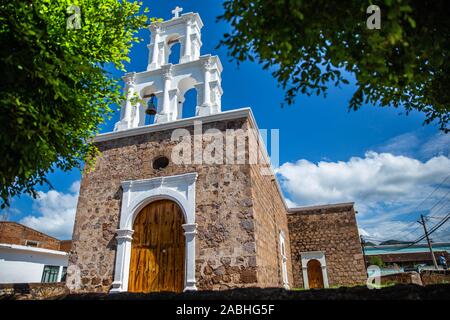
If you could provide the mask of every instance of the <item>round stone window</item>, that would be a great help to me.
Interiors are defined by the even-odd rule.
[[[163,169],[167,167],[169,163],[169,159],[167,157],[163,156],[158,156],[160,157],[155,158],[152,165],[153,169],[158,170],[159,170]]]

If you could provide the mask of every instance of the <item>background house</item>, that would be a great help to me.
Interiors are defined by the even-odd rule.
[[[71,240],[62,241],[40,232],[15,222],[2,221],[0,224],[0,283],[25,283],[48,282],[56,282],[65,281],[66,272],[68,261],[68,255],[71,245]]]
[[[398,244],[384,245],[379,245],[365,246],[366,265],[376,264],[374,262],[382,262],[381,274],[388,274],[421,269],[434,269],[433,262],[427,244],[416,244],[409,247],[408,244]],[[433,250],[436,260],[439,264],[439,256],[443,253],[448,262],[450,259],[450,243],[433,243]]]

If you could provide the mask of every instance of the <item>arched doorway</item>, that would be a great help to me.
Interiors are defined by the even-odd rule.
[[[315,259],[312,259],[308,261],[307,266],[307,272],[308,278],[309,288],[324,288],[324,283],[323,278],[322,269],[320,261],[319,261]]]
[[[170,200],[159,200],[151,203],[142,209],[137,216],[133,225],[134,230],[132,243],[128,290],[129,292],[154,292],[165,291],[182,292],[185,285],[185,237],[182,225],[184,222],[183,214],[180,207],[174,202]]]

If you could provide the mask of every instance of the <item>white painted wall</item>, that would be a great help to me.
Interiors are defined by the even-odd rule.
[[[32,248],[18,245],[0,244],[0,283],[37,283],[41,282],[42,275],[45,264],[46,265],[60,266],[58,280],[61,280],[62,268],[68,265],[68,255],[66,252],[37,248]]]

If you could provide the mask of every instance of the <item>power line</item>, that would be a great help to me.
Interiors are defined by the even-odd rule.
[[[446,226],[440,229],[434,233],[433,238],[433,243],[448,242],[449,242],[449,234],[450,232],[449,225],[446,225]]]
[[[437,230],[447,222],[450,218],[450,213],[449,213],[440,221],[442,222],[440,222],[433,227],[428,234],[430,234],[436,231]]]
[[[430,229],[430,231],[417,239],[413,242],[409,243],[407,246],[395,249],[397,250],[395,251],[408,248],[418,243],[426,238],[427,234],[430,235],[440,228],[443,225],[450,219],[450,213],[448,213],[443,219]]]
[[[435,209],[434,212],[431,212],[432,209],[430,207],[430,211],[428,215],[427,213],[427,217],[433,218],[435,216],[439,214],[443,211],[447,211],[447,207],[449,206],[450,202],[450,200],[449,200],[442,202],[442,205]]]
[[[388,241],[393,239],[383,239],[371,237],[363,236],[363,237],[365,240],[374,241],[375,241],[383,242]]]
[[[383,238],[379,237],[367,236],[362,236],[366,239],[369,239],[379,241],[386,241],[393,240],[393,238]]]
[[[428,210],[429,211],[428,215],[430,215],[432,210],[446,198],[448,194],[449,196],[450,192],[450,189],[443,197]]]
[[[450,190],[442,197],[429,209],[428,210],[428,214],[424,215],[427,218],[432,217],[437,213],[443,208],[447,206],[443,205],[436,213],[432,214],[431,213],[432,210],[440,203],[450,194]],[[422,203],[432,195],[436,191],[437,191],[450,176],[449,174],[440,184],[440,185],[433,190],[418,206],[412,211],[416,211],[417,208],[419,208]],[[417,226],[413,231],[407,232],[407,235],[411,235],[421,227]],[[416,221],[412,221],[409,225],[405,226],[406,227],[400,230],[403,230],[413,225]]]
[[[414,210],[411,211],[417,211],[418,208],[429,198],[444,184],[446,180],[450,178],[450,173],[449,175],[444,178],[444,179],[432,192],[416,206]]]
[[[434,216],[432,217],[426,217],[429,219],[442,219],[446,217],[441,216]]]
[[[450,224],[445,224],[447,225],[444,225],[436,231],[433,238],[436,240],[433,242],[437,242],[436,238],[437,239],[442,238],[446,238],[447,240],[445,241],[448,241],[450,234]],[[443,242],[446,240],[440,240]]]
[[[362,236],[366,239],[378,240],[382,241],[386,240],[390,240],[392,239],[382,238],[375,237],[369,236]]]
[[[450,217],[450,212],[448,215],[432,228],[428,234],[429,235],[441,227]],[[424,235],[420,237],[413,242],[409,243],[407,246],[395,249],[398,250],[405,249],[410,247],[413,245],[418,243],[426,238],[426,235]]]
[[[406,234],[408,234],[413,235],[417,230],[421,228],[421,226],[419,225],[411,231]],[[424,215],[426,219],[430,219],[429,218],[433,219],[435,218],[434,215]],[[448,206],[444,206],[440,208],[436,213],[439,213],[440,210],[444,208],[444,209]],[[441,217],[443,216],[439,217],[441,219],[445,219],[445,217]],[[414,223],[417,221],[412,222]]]
[[[450,178],[450,174],[443,179],[439,185],[435,187],[436,188],[416,206],[412,211],[417,211],[417,209],[421,207],[425,202],[427,200],[438,190],[443,186],[446,181]],[[431,214],[431,211],[438,205],[450,194],[450,190],[442,197],[429,209],[428,210],[428,214],[425,215],[426,218],[430,217],[431,218],[442,209],[447,207],[446,206],[444,201],[444,205],[439,208],[439,210],[433,214]],[[406,235],[414,235],[413,233],[419,229],[420,225],[415,228],[411,231],[407,231],[406,230],[411,227],[416,223],[416,221],[412,221],[399,230],[396,231],[399,232],[406,232]],[[363,238],[368,238],[366,239],[372,238],[373,241],[386,241],[391,239],[379,239],[371,237],[366,236]],[[423,237],[422,240],[424,239]]]

